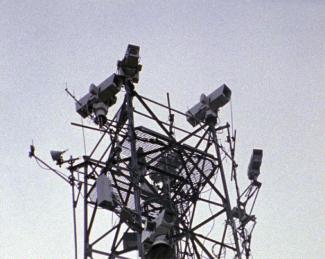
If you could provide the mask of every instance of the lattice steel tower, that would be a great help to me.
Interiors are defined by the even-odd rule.
[[[84,118],[89,117],[98,127],[74,123],[71,124],[93,132],[100,137],[89,154],[64,160],[62,151],[51,151],[52,158],[60,166],[67,165],[67,172],[63,173],[47,164],[36,155],[32,144],[29,155],[48,167],[70,185],[72,192],[75,245],[75,258],[78,258],[76,217],[78,204],[83,209],[83,258],[134,258],[138,256],[144,259],[235,258],[250,258],[251,252],[250,248],[252,232],[256,223],[256,218],[252,212],[261,184],[258,180],[262,158],[262,150],[254,148],[248,168],[249,185],[244,192],[240,192],[236,171],[235,151],[236,131],[232,132],[230,123],[221,123],[217,111],[231,99],[231,90],[224,84],[207,96],[202,94],[199,102],[185,113],[170,107],[169,94],[167,106],[138,94],[135,87],[138,82],[141,69],[139,62],[139,47],[129,44],[124,58],[117,65],[117,71],[99,85],[91,85],[88,93],[79,100],[75,98],[77,112]],[[117,95],[123,87],[125,95],[116,114],[112,117],[107,110],[117,102]],[[194,131],[176,125],[176,119],[187,119]],[[168,122],[162,118],[164,114],[168,115]],[[138,122],[146,123],[146,127]]]

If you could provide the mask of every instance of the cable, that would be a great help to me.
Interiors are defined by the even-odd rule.
[[[50,171],[54,171],[59,175],[63,177],[68,178],[68,176],[67,176],[63,173],[54,169],[52,169],[42,166],[38,160],[36,158],[35,160],[36,162],[39,167],[44,170]]]
[[[234,137],[233,123],[233,113],[232,104],[232,100],[230,100],[230,104],[231,118],[231,128],[232,134]]]
[[[36,159],[35,160],[37,164],[41,169],[50,171],[52,170],[41,165],[39,161]]]
[[[211,233],[214,228],[215,224],[215,219],[214,217],[212,225],[209,231],[206,235],[208,237]],[[212,208],[211,210],[211,205],[212,204],[208,203],[209,209],[211,216],[213,215]],[[211,198],[212,190],[214,189],[210,188],[210,191],[208,200],[212,199]],[[217,180],[217,175],[216,173],[213,185],[215,185],[215,184]],[[203,249],[201,252],[201,258],[203,254]],[[204,245],[206,240],[203,241],[203,247]]]
[[[84,153],[85,157],[87,153],[86,151],[86,147],[85,134],[84,128],[83,125],[84,127],[83,120],[81,117],[82,132],[83,138]]]

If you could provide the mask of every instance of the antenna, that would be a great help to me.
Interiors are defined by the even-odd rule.
[[[71,124],[100,137],[88,154],[84,154],[81,162],[76,159],[63,160],[61,151],[52,151],[52,156],[58,166],[68,162],[67,174],[62,173],[51,167],[36,155],[33,144],[28,155],[44,165],[66,181],[72,187],[72,197],[75,247],[75,258],[77,258],[77,207],[82,207],[83,231],[83,258],[133,259],[138,255],[142,259],[175,259],[224,258],[226,254],[230,258],[250,258],[252,234],[257,218],[252,213],[261,184],[258,180],[262,158],[262,150],[254,149],[248,168],[249,186],[241,193],[237,179],[237,164],[235,160],[235,147],[236,137],[228,122],[221,122],[218,116],[219,110],[231,100],[231,90],[224,84],[208,95],[202,94],[199,102],[185,113],[171,107],[169,93],[167,93],[168,106],[138,94],[139,73],[143,67],[139,64],[140,47],[133,45],[128,45],[124,58],[117,63],[117,73],[110,76],[97,86],[92,84],[89,91],[80,99],[75,98],[66,88],[67,93],[75,100],[77,113],[83,118],[90,117],[95,125]],[[100,214],[106,217],[111,212],[117,223],[111,226],[99,219]],[[110,114],[110,107],[117,104],[118,99],[120,107],[116,114]],[[138,123],[140,117],[150,122],[144,125]],[[125,89],[123,98],[118,98],[121,87]],[[168,124],[161,119],[164,114],[168,114]],[[184,127],[185,118],[193,128]]]
[[[170,126],[169,127],[170,134],[173,134],[173,130],[174,118],[175,115],[172,113],[171,109],[170,100],[169,93],[167,93],[168,110],[169,112],[169,122]]]

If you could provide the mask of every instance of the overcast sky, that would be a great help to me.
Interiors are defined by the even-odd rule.
[[[115,0],[27,1],[1,0],[0,5],[0,82],[1,156],[0,207],[0,258],[9,259],[73,258],[72,218],[69,187],[55,176],[39,168],[27,155],[32,139],[40,155],[49,161],[49,149],[68,149],[73,154],[82,154],[82,136],[80,131],[69,125],[71,121],[80,122],[72,101],[64,92],[66,85],[79,97],[86,92],[90,83],[99,83],[116,70],[116,61],[124,55],[127,44],[132,43],[141,46],[141,62],[143,66],[137,88],[138,92],[159,101],[166,102],[165,92],[169,92],[174,107],[184,111],[198,101],[201,93],[209,93],[225,82],[232,90],[232,102],[234,118],[234,125],[238,132],[237,155],[240,179],[245,187],[245,174],[252,147],[262,148],[264,152],[261,180],[263,185],[255,210],[258,221],[253,237],[252,250],[255,259],[274,258],[305,258],[320,259],[325,258],[325,211],[324,207],[325,187],[325,150],[324,137],[325,119],[325,2],[320,0],[302,1],[258,0],[234,1],[119,1]]]

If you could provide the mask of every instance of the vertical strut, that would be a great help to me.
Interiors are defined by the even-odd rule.
[[[73,218],[74,236],[74,241],[75,255],[75,259],[79,258],[78,257],[77,250],[77,235],[76,218],[76,209],[75,192],[75,187],[74,178],[73,169],[70,169],[71,173],[71,177],[70,179],[72,191],[72,202],[73,214]]]
[[[217,156],[218,164],[219,167],[223,186],[225,195],[225,199],[223,200],[225,207],[227,215],[228,220],[232,229],[234,239],[236,248],[237,258],[241,259],[240,247],[239,244],[235,222],[233,218],[231,208],[230,199],[228,191],[226,179],[222,161],[221,156],[221,154],[215,129],[216,118],[209,118],[209,131],[211,132],[213,141],[214,143]]]
[[[139,186],[140,179],[139,178],[138,161],[137,157],[136,142],[136,138],[134,129],[134,125],[133,106],[132,101],[134,93],[134,87],[133,83],[129,80],[127,80],[125,85],[126,93],[127,106],[128,126],[128,135],[131,147],[131,176],[134,180],[135,185],[134,190],[135,208],[137,216],[137,223],[140,227],[142,222],[141,217],[141,211],[140,198],[141,192]],[[141,233],[137,231],[137,244],[140,258],[144,258],[143,249],[141,241]]]
[[[90,254],[89,240],[88,231],[88,207],[87,209],[88,204],[87,200],[88,184],[88,167],[89,157],[87,156],[85,156],[83,157],[85,162],[84,167],[84,259],[87,259],[89,254]]]

